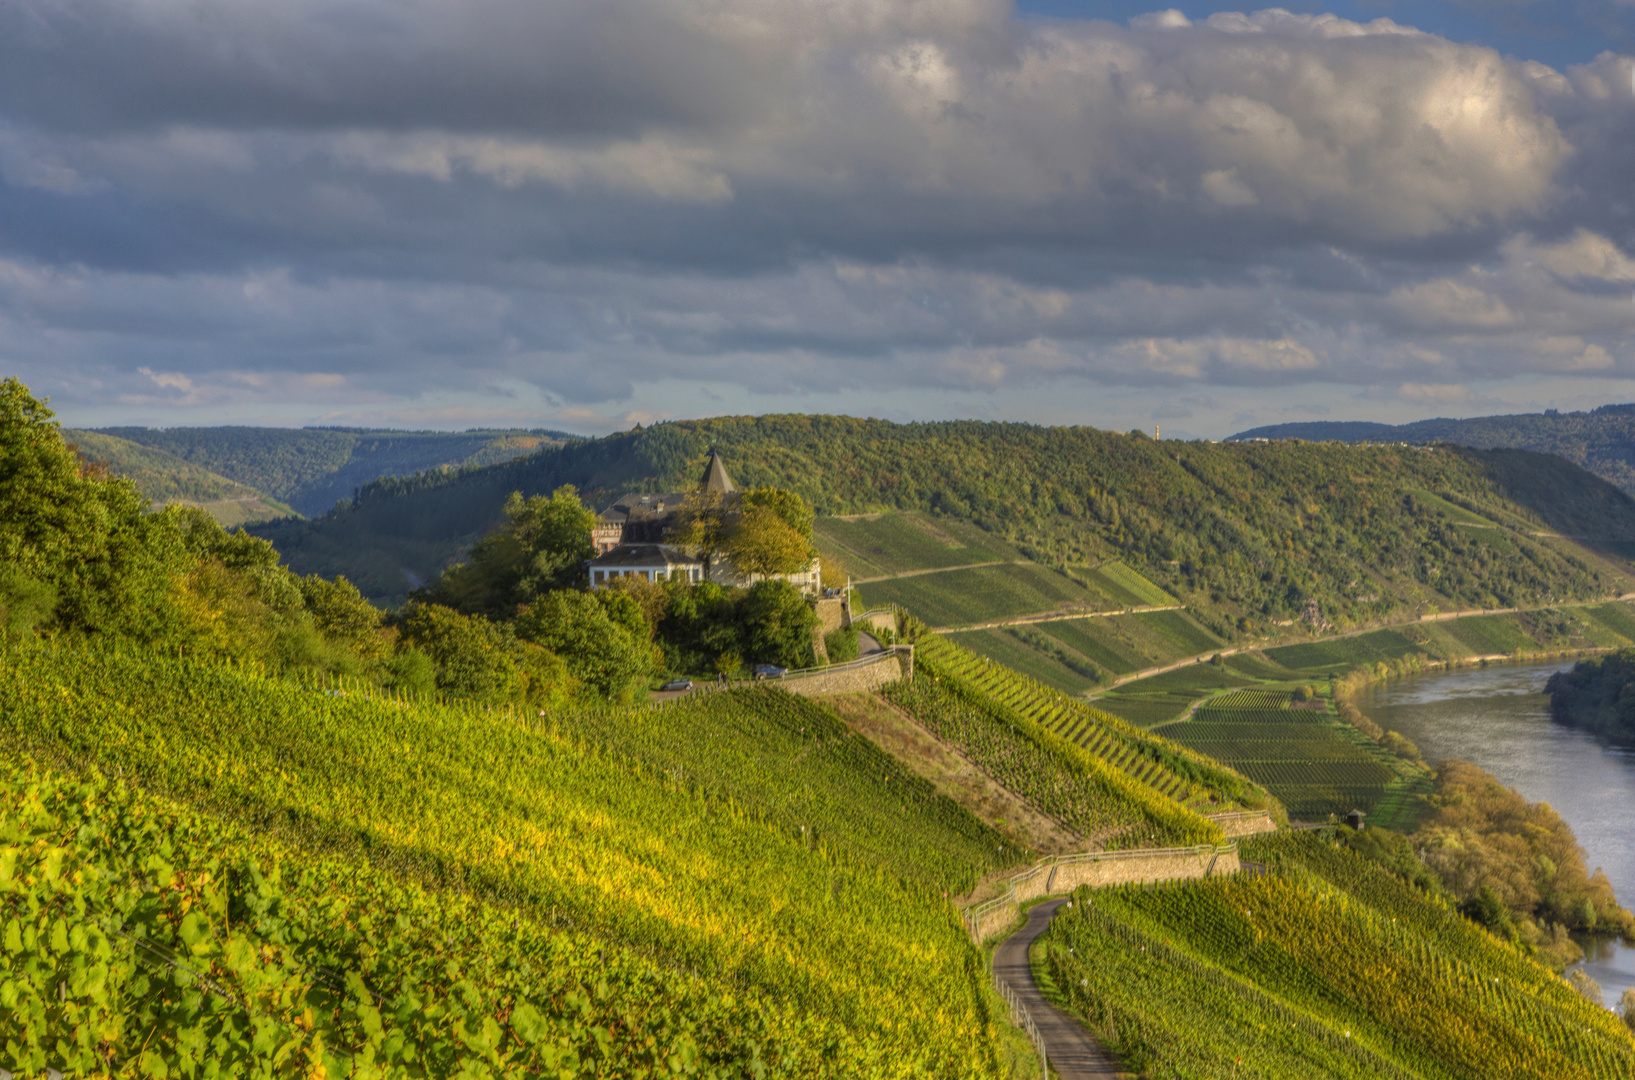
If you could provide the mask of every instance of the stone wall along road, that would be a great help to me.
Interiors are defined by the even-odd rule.
[[[1094,888],[1112,885],[1195,879],[1239,872],[1240,865],[1235,842],[1220,846],[1102,852],[1049,857],[1010,879],[1001,896],[966,910],[964,914],[969,933],[979,943],[1005,930],[1015,921],[1021,905],[1044,896],[1063,895],[1085,885]]]

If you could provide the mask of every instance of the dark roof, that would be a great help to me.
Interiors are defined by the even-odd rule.
[[[623,524],[633,516],[660,515],[669,514],[678,509],[686,496],[682,493],[628,493],[598,514],[598,522]]]
[[[700,488],[705,491],[713,491],[723,495],[735,493],[736,488],[727,472],[718,450],[712,448],[705,471],[700,481]]]
[[[687,554],[678,548],[661,544],[622,544],[603,555],[591,560],[588,565],[593,569],[602,569],[628,567],[687,566],[702,566],[701,560]]]

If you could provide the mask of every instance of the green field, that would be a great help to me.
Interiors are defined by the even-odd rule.
[[[1253,685],[1255,681],[1237,673],[1224,663],[1219,665],[1203,662],[1195,662],[1139,681],[1131,686],[1138,686],[1143,694],[1183,693],[1196,698],[1202,692],[1231,689]]]
[[[1265,649],[1263,654],[1275,663],[1297,671],[1333,671],[1343,673],[1358,665],[1371,665],[1377,662],[1395,660],[1416,651],[1418,647],[1396,630],[1384,629],[1350,637]]]
[[[99,768],[243,828],[362,869],[503,908],[544,935],[569,930],[695,976],[696,1024],[728,1023],[748,1008],[747,1028],[782,1031],[793,1070],[833,1075],[991,1074],[994,1064],[971,1049],[994,1044],[977,958],[952,910],[935,899],[1027,857],[820,706],[773,690],[722,693],[658,709],[605,709],[540,720],[499,709],[410,704],[354,684],[305,689],[231,666],[42,646],[6,649],[0,661],[0,744],[78,769]],[[535,1002],[548,1030],[584,1011],[572,996]],[[419,1015],[408,987],[386,1002],[381,1018]],[[638,1012],[620,1022],[645,1031],[664,1017]],[[127,1028],[129,1050],[134,1055],[144,1033]]]
[[[1512,619],[1502,616],[1476,616],[1449,621],[1443,628],[1472,653],[1478,655],[1509,654],[1536,647],[1536,643],[1523,632]]]
[[[1466,509],[1426,489],[1407,488],[1405,492],[1413,495],[1434,507],[1455,524],[1483,526],[1494,526],[1494,521]]]
[[[1080,891],[1042,941],[1047,994],[1082,1019],[1129,1073],[1158,1077],[1391,1080],[1513,1077],[1594,1080],[1635,1076],[1635,1043],[1614,1013],[1590,1003],[1545,969],[1375,863],[1307,832],[1244,841],[1242,856],[1270,867],[1270,873],[1172,885]]]
[[[1213,799],[1216,803],[1246,800],[1261,805],[1264,793],[1243,786],[1241,781],[1169,740],[1146,733],[1117,716],[1078,701],[1009,668],[965,650],[944,636],[926,635],[917,642],[916,663],[935,681],[946,682],[961,697],[1013,728],[1038,729],[1083,751],[1090,760],[1107,765],[1170,800],[1191,803]],[[896,688],[888,693],[898,699],[907,692]],[[1053,745],[1047,736],[1040,745]]]
[[[1581,609],[1585,615],[1623,640],[1608,643],[1613,644],[1626,644],[1635,643],[1635,610],[1629,603],[1615,602],[1601,605],[1589,606]]]
[[[1094,608],[1097,599],[1080,582],[1040,565],[1007,563],[882,580],[857,587],[865,607],[874,608],[895,602],[932,627],[960,627],[1071,607]]]
[[[1222,643],[1199,625],[1184,611],[1160,611],[1055,621],[1039,624],[1041,629],[1119,674],[1127,674],[1219,648]]]
[[[1095,567],[1071,567],[1070,572],[1106,594],[1116,606],[1164,606],[1179,603],[1175,598],[1120,561],[1112,561]]]
[[[1052,620],[1035,624],[1039,631],[1048,635],[1116,675],[1127,675],[1139,670],[1143,659],[1128,648],[1118,649],[1116,636],[1106,618],[1092,617]]]
[[[946,636],[963,647],[1030,676],[1045,684],[1071,694],[1078,694],[1107,681],[1106,671],[1081,654],[1063,649],[1059,644],[1053,649],[1042,649],[1017,633],[1029,636],[1041,634],[1052,622],[1025,626],[949,632]],[[1060,659],[1057,650],[1066,654],[1076,666],[1070,667]]]
[[[1095,706],[1138,727],[1149,728],[1176,720],[1184,714],[1195,699],[1192,695],[1171,693],[1167,694],[1135,696],[1110,695],[1096,699]]]
[[[1164,727],[1163,735],[1227,765],[1269,789],[1288,809],[1291,817],[1311,821],[1356,808],[1371,812],[1401,779],[1384,752],[1319,709],[1291,707],[1287,691],[1242,690],[1213,699],[1197,709],[1192,719]]]
[[[853,519],[821,517],[814,522],[814,537],[822,553],[838,558],[856,576],[866,577],[974,564],[1013,561],[1023,557],[1005,541],[965,522],[937,520],[918,512],[867,515]]]
[[[695,1061],[716,1075],[751,1076],[767,1057],[812,1075],[850,1075],[829,1057],[851,1041],[839,1023],[821,1016],[778,1015],[753,999],[722,993],[712,980],[629,947],[499,904],[404,882],[363,862],[318,855],[269,840],[106,777],[76,778],[21,756],[0,769],[0,821],[4,821],[4,908],[13,946],[0,956],[5,998],[0,1031],[7,1069],[29,1076],[142,1076],[558,1077],[564,1061],[632,1075],[669,1073],[669,1062]]]

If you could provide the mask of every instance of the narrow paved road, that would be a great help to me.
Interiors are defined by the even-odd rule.
[[[1028,951],[1033,942],[1047,929],[1053,916],[1067,900],[1059,899],[1039,904],[1030,910],[1026,926],[1002,942],[995,950],[993,961],[995,973],[1013,989],[1033,1019],[1045,1043],[1049,1063],[1062,1080],[1117,1076],[1117,1072],[1092,1039],[1076,1021],[1045,1001],[1035,984],[1028,959]]]

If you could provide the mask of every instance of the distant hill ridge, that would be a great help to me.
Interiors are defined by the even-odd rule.
[[[824,516],[914,509],[940,520],[965,521],[1009,542],[1022,558],[1054,567],[1093,566],[1118,558],[1184,603],[1208,607],[1214,633],[1229,637],[1252,625],[1301,617],[1314,599],[1327,619],[1379,619],[1405,606],[1441,610],[1513,606],[1535,596],[1601,596],[1610,589],[1590,564],[1539,533],[1635,541],[1635,500],[1559,457],[1520,451],[1362,449],[1336,445],[1164,442],[1089,428],[967,421],[904,424],[833,416],[776,415],[671,422],[564,445],[499,465],[383,480],[363,486],[356,499],[313,521],[272,522],[257,528],[300,573],[344,574],[378,602],[396,604],[498,523],[508,493],[538,494],[572,483],[591,506],[600,507],[626,491],[671,491],[695,479],[711,446],[719,446],[741,486],[773,484],[799,492]]]
[[[75,446],[83,459],[106,468],[113,475],[129,479],[154,506],[182,503],[201,507],[226,528],[293,515],[294,509],[253,487],[227,478],[158,448],[146,446],[102,432],[65,430],[64,437]]]
[[[1316,442],[1324,441],[1423,444],[1445,442],[1485,449],[1508,448],[1556,453],[1635,496],[1635,404],[1609,404],[1587,412],[1562,413],[1555,410],[1463,419],[1439,418],[1398,425],[1358,421],[1306,421],[1262,426],[1230,436],[1228,442],[1258,439],[1303,439]]]
[[[283,428],[224,426],[191,428],[112,427],[95,432],[161,451],[267,494],[308,516],[324,513],[341,500],[351,498],[357,488],[383,477],[402,476],[437,468],[479,466],[508,461],[575,438],[565,433],[544,429],[474,429],[463,432],[414,431],[356,428]]]

